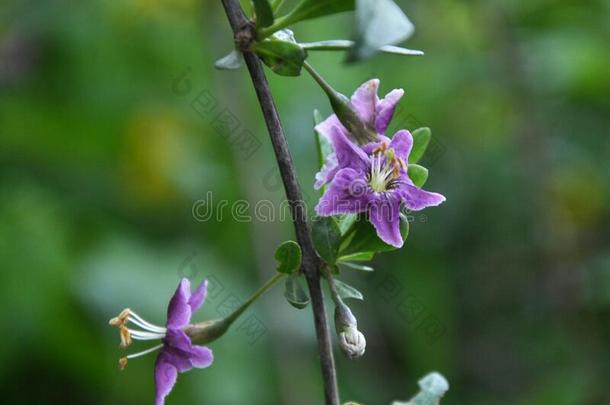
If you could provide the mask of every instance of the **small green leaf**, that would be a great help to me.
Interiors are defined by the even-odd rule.
[[[267,0],[252,0],[254,7],[256,18],[257,27],[267,27],[273,24],[274,20],[273,12],[272,8],[270,4]]]
[[[299,21],[320,17],[337,13],[354,10],[355,6],[355,0],[302,0],[288,15],[283,18],[289,21],[293,24]]]
[[[421,188],[425,183],[428,177],[428,169],[424,167],[417,164],[409,164],[407,172],[409,177],[413,182],[416,186]]]
[[[285,76],[299,76],[304,62],[307,56],[306,50],[293,41],[292,33],[287,30],[282,30],[270,38],[257,43],[254,47],[254,52],[260,57],[262,61],[276,73]]]
[[[410,49],[396,46],[392,45],[385,45],[387,46],[382,46],[379,50],[384,53],[386,53],[407,56],[423,56],[424,52],[420,50]]]
[[[373,259],[375,254],[374,252],[359,252],[361,253],[356,253],[343,256],[342,256],[336,261],[341,262],[364,261],[369,261]]]
[[[334,283],[338,296],[343,299],[354,299],[363,300],[364,298],[361,292],[355,288],[339,280],[335,279]]]
[[[284,295],[288,302],[294,307],[298,309],[302,309],[306,307],[309,303],[310,299],[307,293],[302,286],[298,275],[291,275],[286,279],[285,286],[285,290]]]
[[[240,51],[234,50],[222,58],[216,61],[214,65],[216,69],[223,70],[234,70],[238,69],[243,66],[244,62],[243,56]]]
[[[327,40],[325,41],[321,41],[305,43],[300,44],[304,49],[314,51],[334,51],[347,50],[351,49],[355,42],[350,40]],[[408,56],[424,56],[424,51],[409,49],[391,45],[386,45],[379,48],[379,51],[386,53]]]
[[[440,373],[432,372],[419,380],[418,384],[420,388],[420,392],[409,401],[405,402],[395,401],[391,405],[438,405],[442,396],[449,390],[449,385],[447,381]]]
[[[341,234],[338,226],[332,217],[315,217],[312,221],[312,237],[315,248],[321,258],[330,264],[334,264],[336,260],[341,241]]]
[[[369,266],[361,265],[356,263],[346,262],[341,262],[340,264],[349,268],[360,271],[371,272],[375,269]]]
[[[326,41],[321,41],[306,43],[299,44],[304,48],[308,50],[326,51],[343,50],[348,50],[354,45],[354,41],[348,40],[324,40]]]
[[[344,214],[340,216],[339,215],[338,224],[342,235],[345,235],[351,228],[357,220],[358,218],[358,214]]]
[[[431,137],[431,132],[430,128],[423,127],[417,129],[412,132],[413,140],[413,145],[412,149],[408,158],[409,163],[417,163],[423,156],[429,144]]]
[[[397,5],[391,0],[356,0],[356,42],[348,56],[348,61],[352,62],[372,56],[381,48],[388,45],[394,45],[406,39],[412,34],[414,29],[413,25],[407,17]]]
[[[275,251],[275,258],[278,263],[276,270],[277,272],[289,274],[298,271],[300,267],[302,255],[300,246],[295,242],[290,240],[282,243]]]
[[[360,218],[354,226],[353,236],[345,240],[340,253],[342,257],[346,255],[383,252],[395,250],[396,248],[383,242],[377,235],[376,231],[372,225],[366,220],[364,218]],[[401,233],[404,241],[406,240],[409,230],[409,225],[408,221],[401,220]]]

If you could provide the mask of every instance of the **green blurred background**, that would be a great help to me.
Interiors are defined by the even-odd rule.
[[[218,72],[212,63],[231,49],[232,39],[220,2],[191,0],[61,1],[4,0],[0,6],[0,259],[0,377],[1,403],[133,404],[153,402],[152,356],[132,361],[124,372],[118,372],[118,333],[106,321],[128,305],[153,322],[163,323],[166,303],[181,276],[214,278],[217,289],[196,319],[216,318],[228,301],[242,299],[274,272],[273,250],[280,241],[294,237],[290,221],[234,222],[227,211],[221,220],[197,221],[192,208],[211,191],[216,207],[221,200],[281,201],[283,196],[272,152],[246,71]],[[392,128],[430,126],[436,139],[425,162],[431,173],[427,188],[447,195],[447,203],[415,215],[407,247],[375,259],[376,274],[346,274],[345,278],[365,293],[367,301],[351,305],[368,340],[366,357],[354,363],[336,355],[342,397],[373,405],[411,397],[419,377],[431,370],[444,372],[452,386],[443,404],[610,404],[610,216],[607,208],[610,195],[610,0],[399,1],[416,26],[416,34],[404,45],[425,50],[426,57],[411,58],[383,55],[357,65],[342,65],[343,54],[313,53],[309,60],[337,89],[348,94],[367,78],[381,77],[383,93],[399,86],[407,90]],[[182,375],[168,404],[321,404],[321,383],[310,309],[299,312],[286,304],[278,287],[247,314],[259,322],[255,335],[244,326],[211,345],[217,360],[211,368]],[[315,107],[329,114],[328,103],[309,77],[289,78],[268,75],[309,202],[316,203],[312,185],[316,169],[311,113]],[[346,14],[300,24],[293,29],[301,42],[351,36],[352,15]],[[251,156],[216,125],[218,116],[231,117],[232,133],[248,130],[261,146]],[[204,113],[192,107],[195,99],[208,101]]]

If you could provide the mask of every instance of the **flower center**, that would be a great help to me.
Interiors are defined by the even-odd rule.
[[[116,326],[119,328],[121,342],[119,347],[125,348],[131,344],[133,340],[162,340],[166,336],[167,329],[163,327],[155,325],[146,321],[134,312],[129,309],[124,309],[117,317],[113,318],[109,321],[109,325]],[[163,347],[163,343],[140,352],[128,355],[119,359],[119,369],[124,369],[129,359],[139,357],[155,351]],[[126,325],[130,323],[144,330],[130,328]]]
[[[370,172],[368,176],[368,181],[369,185],[374,192],[384,192],[392,189],[396,187],[398,179],[400,175],[400,168],[406,170],[406,164],[402,158],[396,156],[394,149],[388,147],[387,143],[382,143],[379,147],[374,150],[371,157],[371,163]]]

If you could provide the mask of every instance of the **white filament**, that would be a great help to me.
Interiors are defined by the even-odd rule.
[[[163,343],[159,345],[155,346],[146,350],[137,353],[131,354],[126,356],[127,359],[131,359],[135,358],[148,354],[157,350],[158,350],[163,347]]]

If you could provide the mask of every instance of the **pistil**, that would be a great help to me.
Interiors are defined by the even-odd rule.
[[[383,143],[373,150],[371,158],[371,167],[369,177],[369,184],[372,190],[376,192],[385,192],[392,188],[395,181],[400,175],[400,168],[406,170],[406,164],[402,158],[396,156],[394,149],[388,147],[387,143]]]

